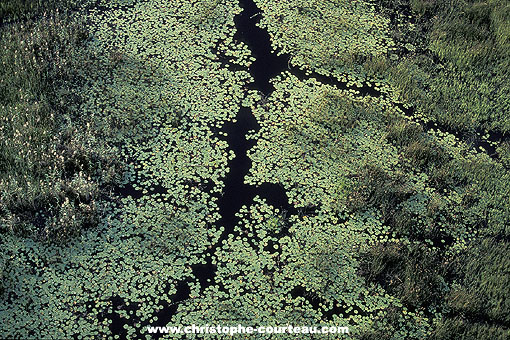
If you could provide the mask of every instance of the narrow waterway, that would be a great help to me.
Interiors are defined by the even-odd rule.
[[[224,192],[218,203],[220,213],[222,217],[219,224],[226,228],[222,239],[231,232],[238,221],[235,215],[243,205],[247,206],[253,203],[253,198],[257,195],[265,199],[268,203],[291,213],[296,213],[296,209],[289,204],[285,191],[282,186],[266,183],[256,188],[243,182],[251,167],[251,161],[247,154],[248,150],[256,143],[252,140],[247,140],[246,135],[249,131],[258,131],[260,127],[250,109],[243,107],[238,113],[234,123],[227,123],[223,128],[223,132],[227,133],[226,140],[236,156],[228,165],[230,170],[224,181],[225,185]],[[237,31],[234,38],[247,44],[256,59],[248,69],[254,79],[253,83],[248,85],[249,89],[257,90],[265,96],[269,96],[274,90],[270,80],[287,68],[288,57],[278,56],[271,51],[270,36],[266,31],[256,26],[259,16],[255,15],[260,11],[252,0],[241,0],[240,4],[244,10],[235,19]]]
[[[192,265],[193,274],[198,281],[203,292],[207,287],[215,284],[216,268],[212,261],[215,252],[234,230],[235,225],[240,221],[236,215],[243,205],[250,206],[257,195],[286,214],[297,214],[297,210],[288,203],[288,198],[283,187],[275,184],[265,183],[256,187],[243,183],[251,167],[251,161],[247,154],[249,149],[254,146],[255,141],[247,140],[246,136],[249,131],[258,131],[260,127],[250,108],[242,107],[236,116],[234,121],[226,123],[220,131],[226,133],[224,139],[235,154],[235,158],[229,161],[228,165],[229,171],[224,179],[224,191],[217,201],[221,218],[216,224],[225,228],[217,243],[211,247],[205,255],[205,264]],[[269,80],[288,68],[288,56],[278,56],[271,51],[270,36],[266,31],[256,26],[259,19],[256,15],[259,11],[255,4],[252,0],[241,0],[240,4],[244,10],[234,18],[237,30],[234,38],[247,44],[256,60],[252,64],[248,70],[254,79],[254,83],[248,84],[247,89],[256,90],[265,96],[269,95],[275,90]],[[158,314],[158,325],[164,326],[170,322],[180,302],[184,301],[189,295],[189,281],[178,282],[177,292],[172,299],[172,304],[166,304]],[[125,321],[111,315],[113,322],[111,328],[112,334],[123,334],[123,325]],[[135,197],[139,197],[140,193],[127,186],[122,193]],[[117,299],[113,302],[117,306],[122,306],[121,302]]]
[[[206,263],[192,266],[192,270],[203,291],[209,286],[215,284],[216,268],[212,261],[215,252],[234,230],[239,219],[236,215],[243,205],[250,206],[257,195],[286,214],[298,214],[297,209],[289,204],[287,195],[283,187],[279,185],[267,183],[255,187],[244,183],[252,164],[247,152],[256,142],[252,140],[247,140],[246,136],[249,131],[257,131],[261,128],[250,108],[242,107],[233,121],[225,124],[220,131],[227,133],[224,139],[235,154],[235,158],[228,162],[229,171],[224,179],[225,186],[222,195],[218,197],[218,209],[221,217],[217,224],[225,228],[217,243],[210,248],[206,255]],[[250,48],[255,60],[248,70],[255,80],[246,89],[255,90],[267,97],[275,90],[270,80],[284,71],[289,71],[303,81],[312,77],[324,84],[331,85],[343,90],[353,89],[359,91],[359,95],[378,97],[385,95],[366,84],[360,87],[350,86],[332,77],[325,76],[312,71],[307,73],[289,65],[289,55],[278,55],[272,52],[270,36],[266,30],[259,28],[257,24],[261,17],[260,12],[253,0],[239,0],[243,11],[235,17],[237,32],[234,37],[238,41],[242,41]],[[167,304],[158,313],[158,325],[164,326],[170,322],[180,302],[186,300],[190,291],[189,280],[179,281],[171,304]],[[105,316],[113,321],[110,327],[111,333],[123,336],[127,335],[123,326],[134,321],[122,320],[115,312]],[[319,302],[299,286],[290,295],[303,297],[316,309],[320,309]],[[122,196],[131,196],[135,199],[141,197],[142,193],[127,185],[118,192]],[[120,298],[113,298],[113,310],[124,309],[134,311],[137,307],[133,305],[127,307]],[[482,146],[492,157],[496,157],[494,147],[478,138],[475,142],[475,147]],[[333,316],[341,313],[346,314],[345,310],[335,307],[323,315],[326,319],[331,320]],[[425,129],[438,128],[455,134],[454,131],[432,124],[422,124]],[[406,115],[412,117],[414,113],[413,109],[407,109],[399,105]]]

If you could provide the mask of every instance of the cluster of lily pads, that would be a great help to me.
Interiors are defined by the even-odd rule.
[[[253,205],[243,207],[238,215],[240,221],[215,254],[213,262],[217,267],[216,284],[207,288],[200,294],[180,305],[175,320],[178,324],[190,324],[204,319],[210,324],[235,325],[239,324],[266,325],[340,325],[349,326],[355,335],[357,328],[366,327],[375,316],[380,316],[383,310],[391,305],[402,307],[399,302],[379,288],[366,286],[363,281],[355,272],[356,260],[353,256],[353,249],[363,245],[366,237],[326,214],[312,216],[284,215],[282,211],[266,203],[264,199],[255,196]],[[402,319],[422,321],[409,332],[420,334],[420,328],[428,322],[420,316],[410,313]],[[260,334],[251,336],[262,339],[282,338],[289,339],[296,335],[286,334]],[[323,316],[334,309],[339,310],[328,318]],[[325,336],[325,338],[335,338],[339,335]]]
[[[418,246],[442,257],[434,266],[450,269],[479,240],[478,235],[505,237],[508,224],[508,204],[502,202],[509,193],[499,178],[508,178],[508,173],[501,164],[450,133],[433,128],[426,131],[412,120],[427,114],[420,110],[412,117],[403,111],[409,105],[396,102],[399,93],[384,80],[367,78],[367,74],[359,69],[338,67],[332,72],[317,66],[322,64],[313,60],[300,65],[302,47],[311,43],[306,35],[292,34],[298,29],[290,29],[289,21],[296,23],[308,22],[301,17],[331,2],[324,2],[305,11],[306,6],[297,2],[281,2],[277,5],[259,1],[263,13],[262,26],[272,32],[274,48],[291,54],[291,64],[336,78],[345,84],[351,79],[360,87],[360,79],[369,86],[380,82],[384,83],[380,96],[360,95],[359,91],[339,89],[332,80],[323,84],[313,78],[300,79],[288,71],[274,79],[275,91],[259,105],[253,105],[252,109],[262,128],[249,136],[258,142],[249,153],[253,163],[247,183],[258,185],[268,181],[286,188],[290,203],[297,207],[313,209],[318,216],[326,216],[352,232],[348,243],[361,236],[363,245],[346,252],[360,262],[351,262],[349,267],[362,274],[365,254],[379,247],[408,248],[410,253]],[[452,308],[447,299],[457,299],[466,288],[462,286],[464,269],[448,274],[422,267],[405,279],[397,274],[400,265],[411,271],[413,264],[397,264],[406,261],[402,251],[385,265],[380,254],[370,259],[372,270],[380,269],[378,281],[370,283],[369,274],[364,284],[384,285],[386,292],[408,307],[410,302],[415,308],[412,312],[396,309],[397,303],[386,309],[381,303],[381,318],[375,317],[356,330],[361,338],[423,338],[427,335],[439,336],[445,326],[442,314]],[[415,324],[419,331],[408,328],[412,323],[390,320],[410,314],[426,322]],[[410,300],[408,295],[425,289],[447,298],[441,302],[436,297],[423,295],[424,301],[416,294]],[[424,270],[435,280],[421,287],[411,278],[421,276]],[[330,282],[331,292],[320,292],[320,301],[337,292],[339,301],[347,297]],[[312,234],[320,234],[327,229],[325,224],[317,222]],[[330,262],[347,255],[328,251]],[[494,297],[499,286],[493,283],[487,288]],[[317,25],[301,25],[304,31],[316,29]],[[315,53],[316,58],[325,63],[329,60]],[[359,311],[370,312],[358,301]],[[470,280],[486,281],[471,274]],[[459,334],[463,331],[455,329],[452,334]],[[401,279],[403,287],[394,282]],[[294,21],[287,17],[302,18]],[[309,258],[318,259],[315,253]],[[491,206],[499,206],[499,212]]]
[[[283,1],[255,0],[263,15],[259,25],[268,30],[271,37],[274,52],[290,54],[290,63],[302,69],[342,79],[349,77],[356,81],[365,81],[362,71],[357,65],[363,60],[385,55],[390,51],[395,50],[394,42],[390,35],[389,25],[390,19],[377,13],[375,6],[367,1],[303,1],[299,0]],[[351,69],[356,68],[361,74],[348,74]]]
[[[332,77],[347,85],[345,89],[310,78],[301,79],[291,72],[284,72],[272,80],[276,90],[266,98],[244,86],[253,80],[246,70],[253,59],[246,45],[235,40],[234,17],[243,10],[235,0],[100,0],[83,8],[92,35],[83,51],[109,66],[85,75],[81,90],[86,99],[78,108],[105,131],[104,138],[119,148],[122,160],[129,166],[118,199],[101,203],[105,219],[64,245],[42,243],[15,234],[2,235],[0,322],[0,338],[151,338],[146,326],[185,325],[327,325],[348,326],[354,338],[365,339],[381,330],[389,330],[391,339],[424,339],[449,311],[441,301],[408,302],[410,288],[385,279],[401,277],[383,268],[374,275],[364,273],[379,264],[363,255],[381,249],[409,254],[416,248],[440,254],[446,263],[464,254],[480,231],[475,227],[487,222],[502,234],[506,233],[509,219],[499,208],[508,208],[508,190],[504,185],[509,176],[501,164],[482,153],[477,152],[451,134],[434,130],[425,131],[403,114],[402,106],[394,102],[390,84],[367,78],[355,62],[389,53],[394,47],[389,34],[389,19],[377,14],[374,6],[364,1],[254,1],[262,11],[261,26],[270,32],[274,49],[291,55],[291,65]],[[258,186],[269,182],[285,188],[289,203],[298,212],[292,214],[258,196],[236,214],[239,222],[226,234],[217,202],[224,189],[224,180],[230,171],[228,164],[235,156],[220,130],[228,122],[234,122],[241,106],[250,107],[261,128],[246,137],[256,142],[248,154],[253,164],[244,184]],[[432,270],[438,295],[444,296],[462,285],[462,281],[446,281]],[[366,86],[388,95],[363,95],[352,86]],[[260,339],[295,338],[293,334],[257,334]],[[396,255],[394,262],[406,270],[414,268]],[[203,267],[215,273],[204,281]],[[162,338],[182,337],[168,334]]]
[[[359,189],[355,180],[364,166],[378,167],[392,177],[409,171],[399,151],[387,138],[387,131],[380,128],[385,125],[386,115],[403,116],[395,107],[391,113],[386,100],[374,97],[359,97],[350,91],[340,90],[312,79],[302,81],[287,72],[274,81],[276,89],[263,106],[253,107],[253,111],[262,128],[249,136],[258,142],[249,154],[253,164],[246,181],[254,186],[267,182],[281,185],[286,189],[290,204],[303,208],[315,207],[315,214],[289,218],[290,227],[287,234],[279,239],[280,247],[291,252],[285,256],[294,259],[283,267],[290,277],[297,277],[301,286],[312,293],[325,305],[330,307],[336,304],[355,307],[360,314],[370,317],[340,319],[336,321],[357,325],[357,330],[365,330],[376,325],[374,315],[385,315],[389,306],[402,307],[397,297],[391,297],[360,279],[357,273],[359,254],[372,245],[382,242],[411,244],[412,240],[397,234],[384,221],[378,209],[352,210],[349,205],[353,190]],[[437,194],[447,204],[454,204],[456,193],[442,194],[432,188],[427,173],[417,171],[410,175],[405,188],[413,194],[401,204],[401,208],[413,214],[421,215]],[[402,310],[401,315],[416,317],[423,321],[409,329],[410,323],[403,323],[399,331],[408,336],[427,333],[431,320],[420,313]],[[449,250],[454,253],[470,236],[466,227],[450,231],[460,241]],[[322,311],[322,318],[328,313],[325,307]]]
[[[105,131],[104,138],[121,149],[121,157],[128,165],[124,183],[132,188],[115,202],[104,202],[101,207],[106,216],[98,226],[83,232],[79,237],[64,245],[40,243],[13,235],[2,235],[2,290],[5,296],[0,303],[0,324],[10,326],[1,328],[0,337],[92,338],[139,334],[145,336],[145,326],[157,323],[158,311],[174,302],[178,282],[185,282],[196,295],[196,278],[192,273],[192,265],[203,263],[206,249],[216,242],[223,230],[217,223],[219,216],[216,201],[223,185],[222,179],[228,171],[227,163],[234,155],[217,133],[224,123],[233,119],[239,110],[244,86],[252,77],[245,71],[231,71],[222,65],[219,57],[227,55],[231,63],[247,67],[250,62],[247,47],[232,40],[235,30],[233,18],[242,9],[233,1],[100,1],[80,14],[87,16],[91,37],[83,52],[109,66],[87,75],[81,90],[86,100],[79,109]],[[116,134],[107,131],[108,127],[115,127]]]

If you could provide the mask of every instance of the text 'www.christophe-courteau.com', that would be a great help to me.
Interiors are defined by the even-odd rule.
[[[282,326],[263,326],[253,327],[240,325],[234,326],[206,325],[193,325],[195,324],[187,326],[168,326],[164,327],[156,326],[155,327],[149,326],[147,328],[148,332],[154,334],[227,334],[232,336],[236,334],[310,334],[349,334],[349,327],[327,326],[294,326],[290,325]]]

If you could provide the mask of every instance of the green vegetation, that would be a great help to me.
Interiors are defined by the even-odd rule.
[[[480,88],[470,85],[469,93],[464,94],[458,89],[449,88],[456,100],[444,96],[448,82],[445,63],[450,56],[436,54],[440,63],[435,62],[430,35],[437,21],[452,22],[452,7],[430,2],[412,2],[412,11],[418,18],[414,27],[406,16],[394,11],[397,26],[387,25],[388,34],[410,52],[399,57],[397,50],[367,58],[360,69],[347,63],[336,71],[327,71],[309,63],[318,72],[336,77],[350,85],[366,81],[370,76],[383,94],[378,102],[368,96],[363,97],[347,91],[338,96],[369,107],[368,114],[359,115],[360,110],[330,101],[331,91],[310,81],[303,84],[292,78],[277,79],[277,91],[273,94],[267,112],[255,111],[264,128],[254,137],[260,141],[251,154],[254,164],[251,174],[253,183],[268,181],[284,184],[294,205],[333,207],[336,215],[349,221],[359,214],[370,214],[386,225],[388,234],[360,253],[360,273],[370,282],[378,284],[412,310],[423,310],[433,321],[428,333],[431,338],[487,338],[491,336],[508,337],[503,300],[508,298],[508,290],[501,287],[507,280],[504,267],[493,268],[498,276],[488,275],[497,258],[506,263],[504,252],[483,250],[478,244],[497,239],[507,240],[510,211],[508,207],[508,176],[506,154],[507,143],[500,143],[497,149],[501,161],[490,159],[484,154],[471,151],[469,146],[446,132],[427,130],[409,119],[434,120],[459,130],[487,128],[506,131],[495,126],[508,124],[504,102],[508,96],[498,95],[493,91],[505,91],[505,81],[487,72],[484,77],[494,83]],[[402,329],[402,311],[398,307],[385,309],[383,316],[362,332],[361,338],[425,338],[421,335],[414,337]],[[415,105],[415,117],[405,117],[404,113],[392,103],[397,100]],[[483,299],[464,293],[469,286],[489,287]],[[301,43],[293,40],[275,37],[276,43],[284,49]],[[481,61],[473,66],[462,64],[459,58],[455,67],[489,67],[490,61]],[[484,109],[469,102],[475,95],[486,101]],[[472,313],[460,299],[463,293],[465,301],[472,298],[476,313]],[[378,3],[396,10],[405,3],[387,1]],[[449,117],[439,101],[456,109],[456,114]],[[286,29],[273,21],[268,30]],[[470,120],[469,124],[459,124],[454,119]],[[502,60],[502,54],[491,54],[491,58]],[[475,118],[478,109],[486,118]],[[466,274],[471,265],[478,269]],[[269,17],[275,8],[267,7]],[[493,3],[491,9],[503,11]],[[365,230],[374,230],[368,225],[365,221]],[[449,15],[436,15],[440,10]],[[507,69],[498,64],[503,74]],[[494,44],[500,44],[502,40],[494,39]],[[453,36],[448,33],[443,36],[449,39]],[[293,14],[298,23],[300,16]]]
[[[206,21],[192,14],[197,5],[189,1],[175,2],[161,1],[137,2],[137,6],[125,6],[128,2],[99,1],[102,10],[78,11],[71,19],[87,22],[87,32],[81,39],[70,40],[64,28],[45,25],[45,21],[34,21],[45,35],[50,29],[60,40],[36,40],[35,52],[23,50],[19,60],[29,60],[47,44],[50,51],[42,70],[24,69],[27,74],[13,91],[12,100],[20,100],[15,91],[34,91],[30,100],[47,100],[39,92],[48,93],[46,111],[17,111],[17,102],[12,104],[9,117],[33,117],[34,129],[48,129],[46,135],[39,136],[41,149],[56,146],[57,156],[49,159],[56,168],[55,179],[45,175],[54,171],[39,160],[49,158],[46,149],[40,151],[33,144],[22,149],[39,152],[29,160],[35,163],[27,171],[52,189],[57,200],[80,209],[85,204],[95,204],[95,222],[87,226],[75,210],[70,211],[48,201],[34,201],[46,212],[70,217],[61,224],[67,230],[76,225],[76,231],[48,235],[49,242],[41,242],[36,224],[28,219],[20,232],[11,232],[7,223],[2,222],[1,249],[2,296],[0,305],[0,338],[71,338],[79,334],[93,338],[113,335],[109,325],[116,316],[128,321],[127,337],[145,337],[146,326],[155,323],[159,311],[173,301],[179,281],[186,281],[192,297],[199,295],[200,285],[190,268],[205,261],[205,252],[218,240],[222,229],[214,223],[219,219],[214,195],[222,190],[228,160],[234,156],[212,131],[233,118],[239,109],[243,86],[249,79],[248,72],[222,69],[212,49],[230,56],[232,64],[249,65],[249,52],[244,45],[233,43],[233,18],[240,8],[234,3],[221,3]],[[110,193],[119,183],[127,183],[144,195],[138,199],[128,196],[119,199]],[[6,36],[13,40],[15,28],[29,23],[19,22],[2,27]],[[119,300],[136,308],[136,314],[130,314],[114,304]],[[23,174],[10,165],[6,177]],[[37,125],[37,117],[50,117],[54,111],[54,118]],[[118,28],[114,31],[102,23],[110,21]],[[68,64],[53,63],[65,55]],[[8,131],[3,131],[6,139],[18,136]],[[62,183],[70,186],[69,193],[60,188]],[[84,188],[79,176],[83,176],[89,187]],[[174,44],[160,44],[156,41],[172,41]],[[43,144],[45,136],[51,136],[50,142]],[[12,91],[9,83],[4,91]],[[26,67],[16,64],[9,67]]]
[[[50,13],[35,21],[26,21],[6,25],[0,33],[0,38],[3,48],[0,54],[2,65],[0,72],[0,116],[3,124],[0,133],[0,192],[2,231],[45,240],[57,240],[76,235],[83,228],[98,225],[101,214],[98,200],[106,198],[109,187],[118,182],[122,171],[115,149],[104,142],[97,130],[94,121],[80,112],[79,105],[82,100],[78,86],[83,85],[83,74],[92,70],[92,66],[87,68],[83,65],[91,62],[90,58],[80,55],[81,49],[88,36],[81,21],[67,15]]]
[[[405,305],[417,308],[433,304],[437,304],[444,294],[445,283],[444,278],[447,270],[441,265],[441,259],[437,250],[432,250],[422,245],[413,245],[408,248],[402,245],[388,243],[390,244],[378,244],[368,250],[367,254],[362,255],[363,260],[360,266],[361,270],[360,274],[366,277],[367,280],[380,283],[387,291],[398,296]]]
[[[92,0],[3,0],[0,4],[0,23],[13,23],[30,20],[38,20],[46,16],[51,13],[68,12],[90,3]]]
[[[340,78],[345,77],[345,70],[369,58],[381,56],[393,49],[393,42],[388,31],[389,19],[376,14],[374,6],[365,1],[322,1],[318,0],[308,1],[295,0],[274,2],[269,0],[259,0],[255,3],[264,13],[260,25],[267,29],[272,38],[272,44],[274,49],[291,55],[290,64],[307,70],[311,69],[324,74],[331,74]]]
[[[510,130],[508,77],[510,42],[509,6],[504,0],[474,1],[391,0],[371,1],[255,1],[261,10],[260,26],[269,32],[273,49],[290,54],[290,65],[321,74],[326,81],[297,76],[295,70],[284,70],[272,80],[276,90],[264,97],[246,86],[254,80],[248,71],[253,58],[248,46],[234,38],[237,31],[233,18],[243,10],[235,0],[105,0],[93,1],[2,1],[0,13],[0,214],[0,338],[147,338],[146,326],[205,324],[242,325],[348,325],[352,339],[507,339],[510,335],[510,243],[510,144],[498,135]],[[244,182],[253,186],[271,183],[283,189],[293,210],[285,211],[259,196],[236,212],[237,225],[226,231],[218,202],[223,193],[234,155],[221,127],[234,122],[242,105],[250,109],[261,127],[246,136],[255,145],[247,152],[252,163]],[[295,334],[257,334],[260,339],[294,339]],[[477,147],[482,140],[491,140],[494,156]]]
[[[416,104],[421,113],[428,119],[436,121],[453,129],[461,131],[480,129],[508,132],[510,127],[506,114],[510,107],[510,90],[508,83],[510,64],[510,23],[510,9],[506,1],[493,0],[489,1],[451,1],[446,3],[438,1],[411,1],[410,8],[416,19],[416,24],[410,24],[405,18],[398,24],[406,30],[399,43],[414,48],[395,61],[383,60],[385,70],[395,87],[400,99]],[[386,1],[385,5],[391,8],[402,1]]]
[[[508,257],[508,243],[489,239],[484,239],[471,249],[466,251],[463,257],[455,259],[457,270],[456,274],[460,279],[460,284],[453,286],[444,299],[450,311],[445,319],[438,324],[432,334],[431,339],[451,339],[461,337],[465,339],[504,339],[508,337],[508,318],[509,314],[508,297],[508,270],[509,266]]]

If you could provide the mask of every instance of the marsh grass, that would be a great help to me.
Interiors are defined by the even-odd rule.
[[[3,47],[0,53],[0,121],[0,195],[2,230],[45,240],[60,240],[79,233],[81,229],[97,224],[99,213],[98,200],[106,193],[105,189],[118,179],[120,167],[113,150],[98,139],[93,120],[80,113],[80,72],[86,72],[82,47],[87,37],[83,24],[68,16],[55,12],[44,15],[35,21],[28,20],[5,25],[0,32],[0,40]],[[22,11],[21,7],[8,7],[14,10]]]
[[[312,121],[328,129],[333,134],[338,134],[353,128],[359,120],[368,118],[368,111],[358,103],[356,103],[351,100],[332,91],[325,91],[319,95],[316,101],[312,102],[307,112],[310,116]]]
[[[402,119],[397,119],[388,125],[387,130],[386,137],[388,141],[394,144],[399,147],[406,146],[417,140],[421,139],[424,132],[422,127],[415,123]]]
[[[505,114],[510,108],[508,79],[510,66],[510,8],[506,2],[498,0],[484,1],[454,1],[448,2],[415,0],[410,3],[412,11],[417,21],[416,30],[417,35],[407,34],[402,42],[417,46],[418,53],[411,53],[391,61],[380,58],[364,63],[368,71],[374,73],[385,74],[391,79],[402,100],[415,104],[430,118],[459,131],[474,131],[480,126],[488,130],[509,131],[510,126]]]
[[[386,127],[386,136],[387,140],[395,145],[401,150],[403,155],[410,163],[414,167],[429,170],[448,162],[449,158],[445,153],[443,149],[433,142],[421,126],[416,123],[408,121],[404,119],[396,119]]]
[[[508,339],[509,332],[503,328],[496,325],[492,325],[485,322],[473,323],[464,317],[458,317],[446,319],[440,322],[429,337],[430,339],[437,340],[463,339],[470,340],[488,339],[495,340],[503,340]]]
[[[23,21],[30,19],[35,19],[46,15],[51,12],[68,9],[86,1],[74,0],[3,0],[0,4],[0,23]]]
[[[445,292],[443,288],[444,277],[447,272],[446,266],[437,264],[442,262],[439,258],[439,253],[433,251],[424,246],[415,244],[408,247],[403,245],[395,244],[387,244],[383,245],[379,244],[371,248],[361,256],[361,265],[360,274],[365,277],[368,281],[378,282],[390,292],[400,297],[402,301],[405,305],[419,308],[437,304]]]
[[[449,315],[440,321],[431,334],[431,339],[450,339],[454,338],[471,339],[508,339],[509,332],[505,325],[509,322],[509,314],[508,292],[505,277],[509,264],[507,255],[509,247],[507,242],[496,241],[492,238],[484,238],[477,245],[464,251],[462,255],[457,257],[453,262],[455,278],[460,284],[453,287],[445,296],[445,300],[450,311]]]
[[[360,168],[360,171],[353,177],[353,188],[348,197],[347,207],[352,211],[363,210],[372,207],[377,207],[381,209],[383,219],[389,219],[395,212],[398,205],[410,197],[414,193],[408,183],[408,179],[402,174],[391,174],[379,167],[371,164],[366,164]]]

